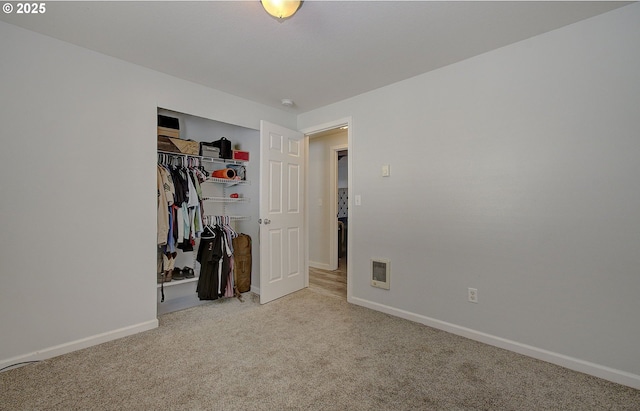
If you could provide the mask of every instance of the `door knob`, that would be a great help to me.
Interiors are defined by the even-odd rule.
[[[264,223],[265,225],[270,224],[271,221],[268,219],[264,219]]]

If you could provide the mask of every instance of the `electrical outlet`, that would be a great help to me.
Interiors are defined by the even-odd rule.
[[[468,301],[474,303],[478,303],[478,290],[474,288],[468,288]]]

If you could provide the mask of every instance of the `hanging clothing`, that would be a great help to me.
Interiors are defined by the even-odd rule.
[[[165,165],[160,165],[159,167],[162,177],[163,188],[165,192],[165,197],[166,195],[168,205],[173,205],[175,201],[175,186],[169,169]]]
[[[164,190],[163,178],[161,172],[162,167],[158,164],[157,171],[157,242],[158,246],[166,244],[167,237],[167,233],[169,229],[167,206],[168,202],[165,189]]]
[[[224,229],[217,225],[214,227],[207,226],[201,238],[196,260],[201,264],[199,281],[196,289],[199,299],[204,300],[214,300],[223,297],[233,297],[232,255],[230,249]]]
[[[200,300],[217,300],[220,296],[219,290],[221,285],[220,267],[223,262],[223,239],[218,229],[209,227],[205,230],[206,236],[201,237],[200,244],[197,254],[197,260],[200,264],[201,268],[196,291]]]
[[[175,157],[162,157],[159,162],[168,164],[158,164],[157,173],[158,195],[158,243],[162,256],[162,267],[157,269],[166,275],[174,269],[177,248],[183,251],[193,251],[196,243],[196,238],[201,238],[195,259],[201,265],[196,291],[200,300],[214,300],[225,297],[233,297],[235,287],[233,275],[234,263],[232,239],[238,236],[232,228],[228,217],[205,217],[201,184],[207,180],[209,174],[189,159],[181,159],[181,165],[170,164]]]
[[[178,248],[184,251],[194,251],[195,239],[199,237],[204,227],[202,220],[203,210],[201,181],[205,181],[208,173],[196,167],[188,167],[164,164],[158,164],[158,173],[163,183],[158,182],[160,195],[164,193],[166,200],[159,198],[158,211],[158,240],[161,245],[168,245],[166,251],[173,252]],[[160,206],[160,201],[167,204],[167,209],[164,213]],[[162,161],[170,161],[163,158]]]
[[[190,232],[192,237],[199,237],[202,232],[202,224],[200,208],[200,198],[198,197],[196,189],[190,173],[186,173],[188,174],[186,179],[189,192],[188,201],[187,205],[190,211],[193,209],[193,217],[189,219],[194,223],[191,226],[191,230]]]

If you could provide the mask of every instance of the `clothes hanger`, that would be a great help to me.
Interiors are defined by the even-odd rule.
[[[212,239],[216,237],[216,235],[209,225],[208,225],[206,226],[205,226],[203,231],[200,237],[203,239]]]
[[[203,223],[205,223],[205,226],[202,233],[200,237],[204,239],[211,239],[216,237],[214,229],[211,226],[211,216],[205,216],[204,219]]]
[[[238,233],[234,230],[230,223],[231,221],[231,217],[229,216],[225,216],[225,226],[229,232],[230,235],[232,239],[238,237]]]

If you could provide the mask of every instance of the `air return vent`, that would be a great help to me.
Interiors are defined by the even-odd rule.
[[[373,258],[371,266],[371,285],[374,287],[390,290],[390,260],[386,259]]]

